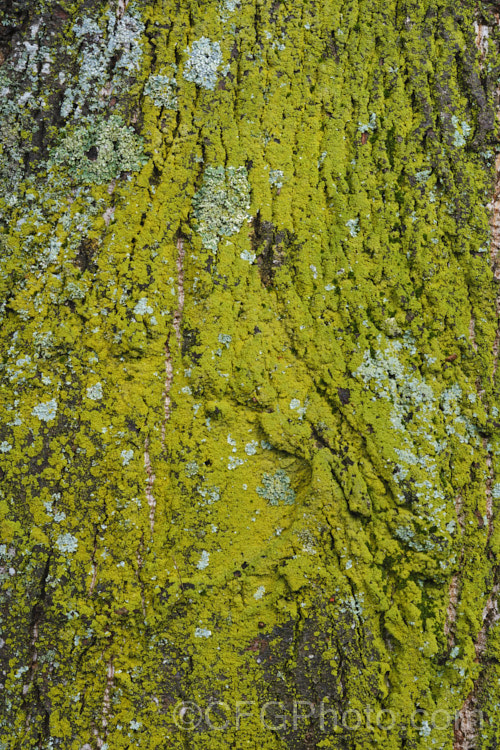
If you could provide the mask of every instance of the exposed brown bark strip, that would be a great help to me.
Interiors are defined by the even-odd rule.
[[[183,312],[185,295],[184,288],[184,264],[185,252],[183,239],[180,236],[177,241],[178,256],[176,261],[177,273],[177,281],[178,307],[174,314],[173,323],[174,328],[178,344],[181,345],[181,332],[182,316]]]
[[[156,477],[152,469],[151,461],[149,451],[149,438],[146,436],[144,451],[144,463],[147,477],[146,482],[146,490],[145,490],[150,512],[149,516],[150,522],[151,534],[154,530],[154,525],[156,505],[156,500],[153,493],[153,487]]]

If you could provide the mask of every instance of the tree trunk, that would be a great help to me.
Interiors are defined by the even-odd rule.
[[[296,0],[4,1],[0,3],[1,235],[0,279],[3,351],[0,434],[2,607],[0,748],[87,750],[91,748],[283,748],[491,750],[500,746],[499,553],[500,450],[498,309],[500,198],[495,182],[498,146],[499,12],[491,2],[452,0]]]

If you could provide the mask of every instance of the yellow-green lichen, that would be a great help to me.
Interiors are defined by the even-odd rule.
[[[0,108],[3,141],[1,206],[2,424],[0,428],[2,621],[0,741],[8,748],[245,747],[453,748],[461,738],[445,720],[471,703],[475,746],[486,750],[498,741],[497,517],[499,460],[496,283],[486,248],[492,248],[487,205],[493,195],[497,45],[490,10],[471,1],[458,6],[443,0],[421,5],[323,2],[286,6],[275,2],[141,3],[62,2],[55,9],[36,2],[8,45],[1,34],[2,85],[11,91]],[[486,51],[475,47],[478,21],[492,28]],[[92,150],[111,124],[114,128],[98,167]],[[202,711],[196,731],[188,723],[187,699]],[[208,40],[206,57],[194,55],[202,38]],[[47,170],[46,157],[56,152],[62,158]],[[252,714],[238,720],[238,701]]]

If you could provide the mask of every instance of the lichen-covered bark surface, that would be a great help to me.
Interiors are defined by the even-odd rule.
[[[0,748],[109,748],[283,748],[492,750],[500,745],[499,685],[500,423],[498,408],[498,265],[497,108],[499,18],[494,6],[470,0],[297,0],[5,1],[0,4],[1,250],[1,533]]]

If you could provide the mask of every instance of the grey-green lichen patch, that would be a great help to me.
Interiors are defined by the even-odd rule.
[[[52,164],[62,165],[67,169],[71,177],[79,182],[101,184],[108,182],[117,177],[123,172],[132,172],[140,170],[147,160],[144,155],[142,139],[135,133],[132,127],[126,125],[119,115],[111,115],[108,119],[102,118],[89,122],[87,126],[79,126],[66,134],[52,155]]]
[[[142,55],[141,36],[145,26],[139,18],[127,12],[121,18],[109,9],[107,14],[107,23],[105,31],[94,19],[86,17],[74,24],[73,31],[78,41],[79,49],[79,70],[74,82],[66,87],[60,114],[65,118],[72,116],[76,119],[81,118],[85,107],[91,111],[97,111],[106,106],[109,97],[123,92],[127,84],[127,78],[139,70]],[[111,75],[110,70],[112,61],[114,63]]]
[[[376,113],[372,113],[368,123],[358,122],[358,132],[364,133],[373,132],[376,128]]]
[[[143,316],[144,315],[153,313],[153,307],[149,305],[147,297],[141,297],[135,306],[133,311],[135,315],[139,315]]]
[[[307,405],[301,406],[300,400],[296,398],[292,398],[290,402],[289,407],[292,411],[296,411],[299,416],[299,419],[301,419],[305,416],[307,409]]]
[[[60,551],[64,553],[75,553],[78,547],[78,540],[71,533],[66,533],[61,535],[57,538],[56,543]]]
[[[203,36],[198,40],[194,41],[190,48],[184,50],[189,56],[183,71],[183,77],[188,81],[208,90],[213,90],[217,81],[218,69],[222,64],[223,60],[221,48],[219,42],[211,42],[209,38]]]
[[[86,391],[87,398],[91,400],[96,401],[103,399],[103,392],[102,383],[98,382],[88,387]]]
[[[50,401],[41,403],[36,405],[32,410],[32,415],[36,417],[41,421],[48,422],[54,420],[57,412],[57,403],[56,399],[51,399]]]
[[[41,73],[48,50],[46,46],[41,44],[39,40],[33,39],[29,42],[15,44],[10,60],[2,61],[0,72],[0,134],[1,138],[0,161],[0,195],[4,195],[12,206],[17,200],[16,189],[21,180],[24,170],[24,161],[29,152],[34,153],[32,146],[33,131],[37,122],[35,116],[41,106],[47,108],[42,88],[46,78]]]
[[[355,237],[358,235],[359,231],[359,218],[357,217],[352,219],[351,219],[346,222],[345,226],[349,228],[349,230],[351,237]]]
[[[212,633],[208,628],[198,627],[196,627],[194,632],[194,636],[198,638],[209,638],[212,634]]]
[[[175,77],[170,77],[164,74],[150,75],[143,92],[153,100],[155,106],[173,110],[177,109],[177,97],[176,93],[177,85]]]
[[[257,453],[258,443],[257,441],[253,440],[246,444],[244,449],[246,454],[249,456],[255,455]]]
[[[187,462],[184,468],[185,475],[189,478],[191,478],[197,475],[199,471],[199,467],[197,462],[195,461],[190,461],[188,462]]]
[[[265,586],[259,586],[253,595],[254,600],[261,600],[264,595],[266,591],[266,590]]]
[[[285,505],[290,505],[294,503],[295,497],[295,492],[292,488],[290,478],[283,469],[279,469],[272,475],[265,471],[262,477],[262,486],[258,486],[256,491],[260,496],[269,501],[269,505],[277,506],[281,503]]]
[[[472,127],[465,120],[459,121],[457,116],[453,115],[451,119],[454,128],[453,139],[453,145],[457,147],[462,147],[466,145],[467,139],[470,135],[472,131]]]
[[[462,388],[456,383],[436,394],[432,385],[416,372],[410,373],[402,362],[403,351],[416,357],[417,351],[411,338],[389,342],[383,346],[380,334],[376,341],[382,346],[373,353],[365,351],[362,363],[353,374],[359,377],[375,392],[372,401],[379,399],[391,403],[385,423],[393,428],[386,433],[384,449],[390,453],[391,447],[397,459],[392,478],[401,489],[398,495],[401,505],[406,504],[408,496],[412,498],[412,517],[400,513],[393,535],[408,547],[420,553],[432,552],[435,559],[444,571],[450,564],[448,545],[455,528],[454,519],[455,512],[447,506],[447,498],[438,468],[441,458],[450,448],[450,444],[462,444],[471,454],[475,446],[479,446],[477,428],[471,418],[462,412],[461,404],[464,400]],[[466,400],[471,404],[475,403],[475,392]],[[424,539],[433,531],[433,542]]]
[[[284,171],[277,169],[271,169],[269,172],[269,183],[271,187],[276,187],[279,191],[283,187],[284,175]]]
[[[248,211],[250,207],[250,185],[248,181],[247,170],[243,167],[207,167],[204,173],[202,186],[193,198],[193,213],[197,223],[197,230],[201,237],[204,247],[216,253],[220,237],[225,236],[230,236],[238,232],[244,223],[249,217]]]
[[[84,299],[86,294],[85,290],[78,284],[72,281],[71,281],[66,284],[65,290],[67,299],[74,300],[80,300]]]
[[[197,569],[202,570],[203,570],[208,567],[210,558],[210,554],[205,550],[203,550],[200,559],[197,564]]]
[[[127,466],[130,462],[132,459],[134,455],[134,451],[131,449],[125,449],[121,451],[122,466]]]
[[[407,526],[402,526],[395,529],[395,536],[410,547],[419,552],[432,550],[435,545],[424,535],[420,535],[423,537],[421,541],[417,539],[415,530],[409,525]]]

